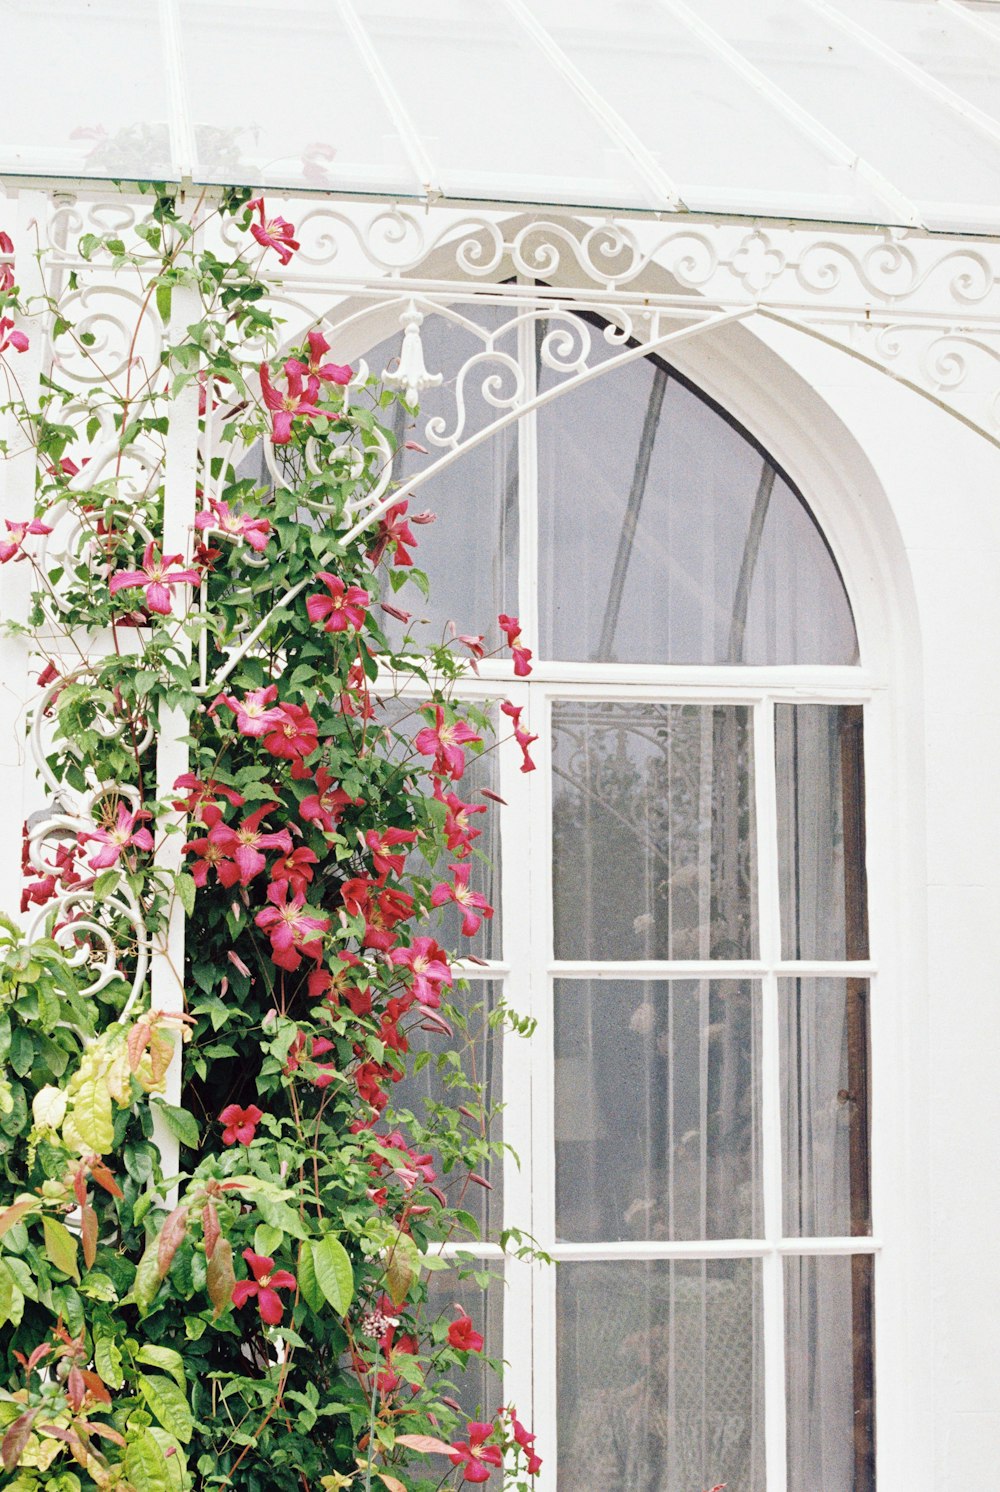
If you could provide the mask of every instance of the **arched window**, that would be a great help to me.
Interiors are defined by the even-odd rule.
[[[495,918],[475,945],[474,987],[486,998],[501,987],[513,1007],[538,1019],[536,1038],[483,1049],[483,1070],[504,1100],[504,1136],[521,1157],[496,1170],[480,1216],[493,1237],[505,1220],[528,1227],[555,1265],[507,1264],[506,1290],[486,1289],[477,1305],[493,1352],[509,1362],[502,1393],[533,1413],[551,1487],[563,1492],[694,1492],[720,1482],[733,1492],[864,1492],[874,1486],[871,1218],[868,1143],[868,989],[862,693],[844,682],[859,653],[851,606],[835,560],[803,497],[757,440],[665,361],[647,355],[556,398],[457,460],[421,495],[442,521],[420,531],[419,562],[431,573],[431,599],[416,632],[476,631],[500,612],[517,613],[537,659],[531,679],[512,680],[509,665],[485,666],[473,687],[486,700],[512,699],[537,737],[535,774],[521,775],[519,753],[502,748],[478,764],[479,780],[507,800],[493,845]],[[563,308],[547,316],[476,301],[425,320],[424,356],[445,382],[425,394],[414,439],[485,428],[505,379],[543,393],[586,342],[591,362],[615,355],[623,338],[586,313]],[[403,450],[395,472],[404,485],[428,458]],[[399,341],[373,350],[371,366],[391,365]],[[499,1386],[476,1385],[490,1409]],[[486,357],[479,331],[495,334]]]

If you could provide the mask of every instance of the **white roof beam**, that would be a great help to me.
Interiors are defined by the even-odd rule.
[[[825,0],[798,0],[801,5],[832,23],[867,50],[878,56],[896,71],[908,79],[929,96],[942,103],[965,122],[995,143],[1000,143],[1000,122],[962,97],[866,28],[841,12]]]
[[[524,0],[501,0],[513,17],[564,80],[574,91],[605,132],[629,158],[650,197],[650,205],[658,210],[685,211],[685,205],[676,184],[626,122],[610,104],[593,86],[536,18]]]
[[[170,109],[169,131],[174,165],[178,181],[190,181],[195,174],[196,148],[188,102],[181,44],[181,34],[176,0],[159,0],[160,30]]]
[[[978,35],[985,36],[995,44],[1000,41],[1000,32],[997,27],[988,21],[979,13],[971,11],[965,6],[957,3],[957,0],[935,0],[938,8],[955,17],[976,31]]]
[[[919,208],[907,195],[895,187],[882,173],[824,125],[738,51],[682,0],[658,0],[662,7],[765,99],[768,104],[791,122],[836,164],[848,167],[891,211],[899,222],[908,226],[920,227],[924,224]]]
[[[426,197],[431,200],[441,197],[443,193],[437,174],[416,127],[386,70],[370,37],[354,7],[353,0],[337,0],[342,19],[395,126],[409,164]]]

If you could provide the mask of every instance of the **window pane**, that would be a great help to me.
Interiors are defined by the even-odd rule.
[[[538,411],[540,652],[556,659],[662,663],[855,663],[857,637],[843,582],[821,533],[803,501],[746,434],[662,362],[645,357],[558,397]],[[550,324],[592,347],[590,362],[605,360],[626,345],[608,346],[601,326],[566,314]],[[545,364],[547,343],[539,337],[539,386],[544,390],[563,380]]]
[[[783,956],[788,959],[863,959],[869,955],[866,902],[862,707],[812,704],[776,706],[775,719],[780,889]]]
[[[499,982],[476,979],[446,998],[458,1014],[453,1042],[439,1032],[412,1025],[407,1030],[411,1053],[406,1077],[391,1088],[387,1123],[394,1128],[401,1111],[412,1111],[416,1124],[402,1122],[407,1140],[419,1150],[425,1148],[421,1125],[435,1129],[434,1104],[443,1104],[453,1109],[465,1105],[478,1115],[480,1104],[484,1112],[481,1119],[466,1121],[467,1139],[478,1135],[495,1143],[503,1139],[502,1112],[502,1069],[503,1031],[490,1025],[489,1017],[496,1009],[502,991]],[[469,1182],[466,1170],[454,1166],[454,1152],[426,1142],[433,1153],[438,1186],[445,1192],[451,1205],[461,1207],[475,1217],[485,1238],[496,1239],[503,1225],[503,1160],[492,1160],[485,1149],[473,1168],[491,1183],[491,1190]],[[448,1056],[448,1050],[459,1052],[464,1079]],[[430,1052],[430,1059],[416,1071],[416,1053]]]
[[[759,1260],[557,1264],[559,1455],[558,1492],[699,1492],[722,1481],[730,1492],[757,1492],[763,1485],[762,1349]]]
[[[466,453],[415,493],[409,504],[410,515],[429,509],[438,516],[434,523],[414,527],[413,565],[429,574],[431,595],[426,599],[410,584],[396,599],[386,579],[384,599],[414,614],[413,635],[421,646],[441,641],[450,621],[461,634],[478,634],[495,628],[498,613],[517,614],[518,488],[518,440],[516,423]],[[399,446],[392,470],[403,499],[407,481],[447,451],[428,436],[428,425],[433,421],[440,436],[450,436],[462,419],[462,439],[494,422],[499,410],[483,397],[483,382],[493,374],[501,378],[505,392],[513,383],[513,372],[490,357],[461,373],[466,360],[484,351],[483,341],[474,333],[438,316],[427,317],[420,331],[428,370],[443,373],[443,385],[423,391],[419,415],[410,416],[396,403],[389,415]],[[516,332],[500,330],[510,317],[503,307],[463,306],[460,313],[487,335],[497,332],[496,350],[516,357]],[[402,332],[365,356],[370,370],[377,375],[397,365],[402,343]],[[387,634],[398,640],[404,631],[400,623],[382,615]],[[428,454],[405,450],[407,439],[426,446]]]
[[[558,702],[553,708],[553,786],[555,951],[558,958],[629,959],[745,958],[756,955],[756,873],[750,713],[746,707]]]
[[[868,985],[862,980],[779,980],[783,1141],[784,1232],[789,1236],[844,1236],[870,1233],[868,1049]]]
[[[874,1487],[874,1453],[872,1316],[873,1266],[871,1255],[785,1259],[788,1487],[792,1492],[871,1492]]]
[[[760,1172],[759,1139],[760,1083],[759,988],[743,981],[666,982],[558,981],[555,990],[555,1080],[556,1234],[566,1240],[683,1239],[748,1237],[760,1232]]]

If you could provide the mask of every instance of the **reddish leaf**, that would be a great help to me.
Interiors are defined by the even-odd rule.
[[[105,1425],[96,1422],[84,1421],[82,1426],[91,1434],[95,1434],[113,1442],[117,1445],[122,1446],[126,1444],[125,1438],[117,1431]]]
[[[401,1444],[411,1449],[427,1453],[451,1455],[452,1446],[432,1436],[420,1434],[403,1434],[396,1436],[395,1444]]]
[[[87,1193],[86,1188],[86,1180],[84,1171],[81,1165],[76,1171],[73,1179],[74,1193],[78,1204],[82,1207],[86,1204]]]
[[[108,1168],[97,1156],[90,1161],[90,1171],[94,1181],[113,1197],[119,1199],[123,1197],[123,1192]]]
[[[207,1268],[207,1287],[209,1296],[214,1308],[214,1314],[217,1318],[231,1303],[235,1277],[232,1258],[232,1247],[227,1238],[221,1236],[217,1241]]]
[[[392,1475],[378,1469],[377,1474],[390,1492],[407,1492],[405,1485]]]
[[[84,1259],[87,1269],[91,1268],[95,1262],[98,1236],[98,1225],[96,1212],[92,1206],[85,1202],[81,1210],[81,1235]]]
[[[162,1280],[168,1273],[176,1251],[186,1234],[188,1223],[188,1211],[182,1205],[169,1214],[159,1234],[157,1256],[159,1273]]]
[[[152,1024],[148,1019],[136,1024],[129,1033],[127,1040],[127,1049],[130,1068],[133,1073],[137,1071],[143,1057],[152,1029]]]
[[[0,1238],[23,1217],[28,1213],[39,1208],[40,1204],[37,1198],[25,1198],[13,1204],[0,1213]]]
[[[66,1383],[67,1398],[74,1413],[78,1412],[82,1406],[87,1392],[86,1382],[80,1369],[75,1365],[70,1368]]]
[[[103,1381],[97,1373],[87,1369],[80,1369],[81,1375],[91,1396],[97,1401],[108,1405],[112,1403],[111,1396]]]
[[[17,1465],[31,1433],[35,1418],[39,1411],[37,1407],[24,1412],[10,1425],[3,1438],[1,1453],[4,1470],[11,1473]]]
[[[206,1259],[211,1260],[213,1254],[221,1232],[217,1211],[213,1203],[209,1200],[202,1209],[202,1218]]]

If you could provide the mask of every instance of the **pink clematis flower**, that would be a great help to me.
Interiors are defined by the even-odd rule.
[[[240,734],[250,737],[259,737],[283,719],[283,708],[275,704],[277,697],[277,686],[271,685],[264,688],[248,691],[242,701],[233,696],[219,695],[213,704],[212,710],[222,703],[236,715],[236,727]]]
[[[0,294],[5,294],[13,290],[15,281],[14,276],[14,269],[12,264],[1,264],[0,269]],[[12,256],[14,252],[13,242],[7,233],[0,230],[0,254]]]
[[[120,571],[111,577],[109,587],[111,596],[124,589],[142,588],[146,593],[146,606],[149,611],[161,615],[171,615],[171,602],[169,588],[181,584],[197,586],[201,578],[196,570],[179,570],[172,573],[170,568],[182,560],[182,555],[165,555],[154,561],[154,546],[151,541],[145,548],[141,570]]]
[[[412,556],[406,546],[415,546],[417,542],[406,519],[408,502],[404,500],[389,508],[380,521],[374,546],[369,552],[369,558],[373,567],[378,565],[391,545],[394,549],[394,565],[398,567],[412,567]]]
[[[288,443],[291,437],[293,420],[297,417],[309,420],[322,414],[316,402],[319,392],[319,381],[312,376],[304,389],[302,374],[297,370],[301,365],[285,364],[287,387],[284,393],[273,385],[268,364],[263,362],[260,366],[260,378],[265,405],[272,413],[272,441],[275,445]]]
[[[223,1143],[228,1146],[237,1143],[249,1147],[255,1136],[256,1126],[263,1117],[263,1112],[255,1105],[250,1105],[245,1109],[231,1103],[221,1111],[217,1120],[224,1125],[222,1137]]]
[[[245,818],[237,828],[218,822],[209,830],[208,843],[218,848],[227,859],[220,861],[217,866],[220,883],[229,888],[236,884],[245,886],[266,867],[266,860],[261,851],[266,848],[278,848],[287,853],[292,850],[292,842],[288,829],[272,832],[261,832],[261,821],[279,805],[269,801]]]
[[[28,337],[22,331],[14,329],[14,322],[9,318],[0,318],[0,355],[10,347],[21,354],[30,346]]]
[[[271,904],[258,913],[255,919],[256,925],[267,932],[272,944],[272,960],[277,966],[293,972],[300,966],[302,954],[318,961],[322,958],[323,950],[320,935],[330,928],[330,919],[317,917],[307,912],[304,897],[298,896],[288,901],[288,881],[277,881],[268,886],[267,898]]]
[[[503,1463],[502,1453],[498,1445],[486,1445],[485,1441],[493,1433],[494,1425],[484,1422],[468,1422],[468,1441],[453,1442],[450,1458],[454,1466],[464,1466],[463,1480],[473,1483],[483,1483],[489,1479],[490,1467],[501,1467]]]
[[[328,382],[343,386],[349,383],[353,375],[353,369],[349,366],[322,362],[323,358],[330,349],[330,345],[319,331],[315,329],[306,334],[310,353],[308,362],[304,364],[297,359],[290,359],[285,368],[293,367],[303,375],[308,375],[322,382]]]
[[[461,929],[463,935],[471,937],[477,932],[484,918],[492,918],[494,910],[482,894],[472,891],[468,884],[471,868],[468,862],[451,866],[452,884],[442,882],[434,887],[431,896],[431,905],[437,908],[452,900],[460,909],[462,914]]]
[[[93,870],[104,870],[117,865],[121,855],[128,847],[149,851],[153,849],[153,837],[147,828],[136,828],[137,821],[150,817],[148,811],[142,810],[130,813],[125,803],[119,803],[115,826],[112,830],[101,829],[81,835],[82,841],[96,841],[103,846],[89,858],[88,863]]]
[[[286,702],[280,709],[281,718],[269,724],[263,735],[262,744],[273,756],[292,761],[300,761],[318,748],[317,726],[306,707]]]
[[[271,522],[265,518],[251,518],[248,514],[234,512],[226,502],[210,499],[209,509],[199,512],[195,519],[195,527],[200,531],[211,528],[234,540],[245,540],[256,552],[261,553],[266,549],[271,531]]]
[[[46,535],[52,533],[52,528],[34,519],[26,522],[13,522],[5,519],[5,525],[12,539],[0,542],[0,563],[5,563],[21,553],[25,537],[30,534]]]
[[[362,946],[388,952],[398,940],[395,931],[397,924],[410,918],[414,911],[413,898],[403,891],[382,887],[380,882],[366,877],[357,877],[345,882],[340,890],[344,908],[350,916],[363,916],[365,923]]]
[[[320,767],[314,779],[319,792],[305,796],[300,806],[300,814],[304,820],[318,823],[325,832],[332,834],[348,805],[364,806],[361,798],[352,799],[341,787],[334,785],[334,779],[325,767]]]
[[[397,967],[407,967],[414,977],[410,987],[412,994],[421,1005],[433,1008],[439,1007],[441,1002],[440,990],[442,985],[452,986],[453,978],[446,953],[432,937],[416,937],[410,947],[393,949],[390,954],[390,962]]]
[[[270,875],[271,880],[288,880],[294,896],[305,896],[308,884],[312,881],[314,873],[313,867],[318,863],[318,856],[306,846],[300,846],[279,857],[272,863]]]
[[[352,585],[346,586],[340,578],[327,572],[319,572],[315,578],[326,586],[329,595],[316,594],[307,598],[307,614],[313,622],[324,620],[324,630],[330,633],[344,631],[350,628],[358,631],[364,624],[366,610],[372,598],[362,588]]]
[[[293,252],[299,249],[300,245],[294,236],[295,232],[294,225],[279,216],[270,220],[266,218],[264,199],[260,197],[251,201],[247,204],[249,211],[257,211],[261,222],[249,224],[251,235],[264,248],[273,248],[277,252],[281,265],[285,266],[290,262]]]
[[[454,780],[460,779],[464,773],[465,757],[462,746],[470,742],[481,743],[481,739],[464,721],[458,720],[452,723],[445,722],[443,709],[438,704],[435,708],[435,724],[422,729],[415,738],[416,749],[422,754],[435,756],[431,770],[434,775],[442,777],[447,776]]]
[[[449,1325],[447,1335],[449,1345],[457,1350],[472,1352],[478,1352],[482,1350],[484,1345],[484,1339],[482,1335],[474,1330],[471,1318],[457,1305],[455,1309],[458,1313],[457,1319]]]
[[[510,1418],[511,1429],[515,1444],[525,1452],[527,1475],[535,1476],[541,1470],[542,1460],[534,1450],[535,1434],[529,1433],[517,1418],[515,1409],[511,1407],[507,1409],[501,1409],[498,1413],[499,1417],[505,1414]],[[715,1487],[711,1492],[723,1492],[722,1487]]]
[[[535,765],[530,757],[528,749],[532,743],[538,740],[538,736],[530,734],[519,725],[522,708],[514,705],[509,701],[502,701],[500,710],[512,720],[514,737],[523,754],[523,761],[520,769],[523,774],[535,770]]]
[[[296,1289],[296,1280],[292,1274],[284,1270],[274,1271],[274,1261],[271,1257],[258,1255],[248,1248],[243,1251],[243,1257],[251,1269],[253,1279],[235,1282],[232,1292],[232,1301],[235,1307],[240,1308],[252,1297],[256,1297],[261,1318],[267,1325],[276,1326],[280,1324],[283,1312],[283,1306],[277,1291],[281,1289]]]
[[[512,617],[502,613],[498,617],[498,622],[506,636],[507,646],[511,649],[514,662],[514,672],[516,676],[524,677],[531,673],[531,650],[520,644],[520,625],[517,617]]]
[[[245,798],[233,789],[217,782],[213,777],[203,781],[196,774],[188,772],[178,777],[173,784],[174,791],[186,790],[187,796],[183,799],[174,801],[172,805],[176,810],[198,815],[205,804],[212,804],[217,796],[221,796],[233,806],[244,806]]]
[[[446,812],[444,829],[447,849],[460,857],[471,851],[472,841],[483,832],[479,829],[471,826],[469,819],[471,814],[484,813],[488,810],[485,805],[474,805],[463,802],[453,791],[444,796],[439,779],[434,781],[434,799],[445,806]]]
[[[391,872],[397,876],[401,875],[405,862],[405,853],[391,854],[392,846],[416,843],[417,836],[414,831],[395,828],[389,828],[381,832],[370,830],[365,834],[365,842],[373,854],[374,868],[379,875],[387,875]]]

